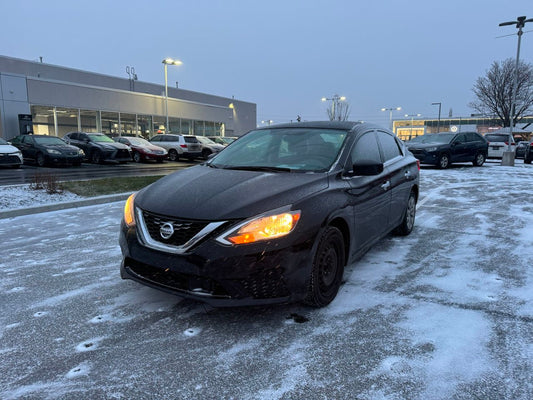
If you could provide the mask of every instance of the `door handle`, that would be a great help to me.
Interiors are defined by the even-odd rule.
[[[387,181],[381,185],[381,188],[385,191],[387,191],[390,187],[391,186],[390,181]]]

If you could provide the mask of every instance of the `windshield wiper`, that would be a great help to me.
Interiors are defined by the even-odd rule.
[[[238,170],[258,171],[273,172],[291,172],[293,171],[289,168],[284,167],[266,166],[224,166],[223,169]]]

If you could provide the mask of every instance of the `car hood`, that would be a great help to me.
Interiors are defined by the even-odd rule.
[[[116,142],[93,142],[96,144],[103,147],[113,147],[117,149],[130,149],[130,147],[124,144]]]
[[[148,149],[154,151],[158,150],[161,151],[165,151],[165,149],[159,146],[157,146],[152,144],[146,145],[131,145],[130,147],[133,149]]]
[[[246,218],[293,203],[328,187],[328,177],[326,173],[297,173],[279,172],[275,173],[239,170],[217,169],[202,165],[176,172],[161,179],[139,192],[136,198],[136,205],[145,210],[160,214],[182,218],[215,221]]]
[[[79,148],[75,146],[66,144],[62,145],[44,145],[42,146],[48,149],[54,149],[63,152],[68,152],[73,151],[78,152],[79,150]]]
[[[16,147],[11,145],[10,145],[0,145],[0,153],[12,153],[21,151]]]
[[[446,147],[450,145],[447,143],[413,143],[415,144],[407,145],[407,147],[409,150],[414,149],[425,149],[435,147]]]

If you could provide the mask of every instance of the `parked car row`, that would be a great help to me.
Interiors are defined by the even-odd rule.
[[[462,132],[458,133],[447,132],[427,134],[416,137],[406,142],[407,148],[424,164],[432,164],[444,169],[456,162],[472,162],[474,166],[482,166],[486,159],[501,159],[505,151],[510,151],[515,153],[515,158],[524,158],[524,163],[530,163],[533,156],[531,148],[533,144],[527,141],[522,141],[517,145],[512,135],[508,133],[490,133],[483,136],[475,132]]]
[[[20,167],[24,161],[33,162],[39,166],[54,165],[70,165],[79,166],[84,160],[96,164],[105,162],[124,163],[131,161],[142,162],[153,160],[160,163],[168,159],[175,161],[184,158],[191,160],[198,158],[207,159],[210,155],[215,154],[222,150],[228,144],[218,144],[206,137],[200,136],[168,134],[154,136],[149,141],[141,137],[133,136],[118,136],[113,139],[102,133],[70,132],[62,138],[46,135],[24,134],[11,139],[10,143],[0,138],[0,166]]]

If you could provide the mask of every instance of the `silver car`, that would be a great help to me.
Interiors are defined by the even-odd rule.
[[[202,155],[202,148],[196,136],[190,135],[168,134],[160,134],[151,138],[150,142],[158,146],[165,148],[168,152],[169,160],[173,161],[177,161],[181,158],[186,158],[190,160],[201,157]]]
[[[224,145],[215,143],[214,141],[204,136],[197,136],[197,138],[200,143],[202,147],[202,158],[206,159],[212,154],[216,154],[222,150],[227,146]]]

